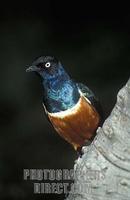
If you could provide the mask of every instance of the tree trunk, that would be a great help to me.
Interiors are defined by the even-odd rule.
[[[103,124],[103,128],[99,127],[97,131],[97,135],[94,140],[90,146],[86,146],[82,148],[83,156],[78,158],[75,163],[74,168],[74,175],[75,173],[74,181],[74,185],[72,186],[70,194],[66,200],[126,200],[130,199],[130,78],[126,85],[119,92],[117,96],[117,101],[115,106],[110,115]]]

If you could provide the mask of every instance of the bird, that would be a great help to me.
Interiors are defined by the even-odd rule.
[[[63,65],[56,57],[52,56],[40,56],[33,61],[32,65],[27,68],[25,72],[34,72],[39,76],[41,80],[42,90],[42,103],[47,117],[58,134],[63,138],[69,143],[71,144],[76,151],[80,151],[84,145],[91,143],[96,134],[97,129],[100,124],[102,116],[102,108],[99,101],[92,91],[83,83],[79,83],[72,79],[68,73],[65,69]]]

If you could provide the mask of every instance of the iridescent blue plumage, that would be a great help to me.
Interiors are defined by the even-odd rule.
[[[47,83],[43,81],[44,94],[43,95],[43,101],[45,105],[47,110],[50,112],[58,112],[66,110],[74,106],[78,101],[80,96],[78,90],[78,89],[75,83],[69,79],[70,80],[62,80],[56,81],[55,86]]]

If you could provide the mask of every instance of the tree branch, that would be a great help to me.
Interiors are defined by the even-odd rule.
[[[72,186],[70,194],[66,200],[109,200],[107,199],[116,200],[126,200],[130,199],[130,78],[126,85],[119,92],[117,96],[117,101],[115,106],[110,115],[103,124],[103,128],[99,127],[97,131],[97,135],[93,142],[90,146],[86,146],[82,148],[83,154],[82,158],[78,158],[75,163],[74,168],[75,177],[74,180],[74,185]]]

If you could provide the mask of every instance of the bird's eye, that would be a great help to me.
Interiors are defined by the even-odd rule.
[[[48,68],[51,66],[50,62],[46,62],[48,63],[45,63],[45,67]]]

